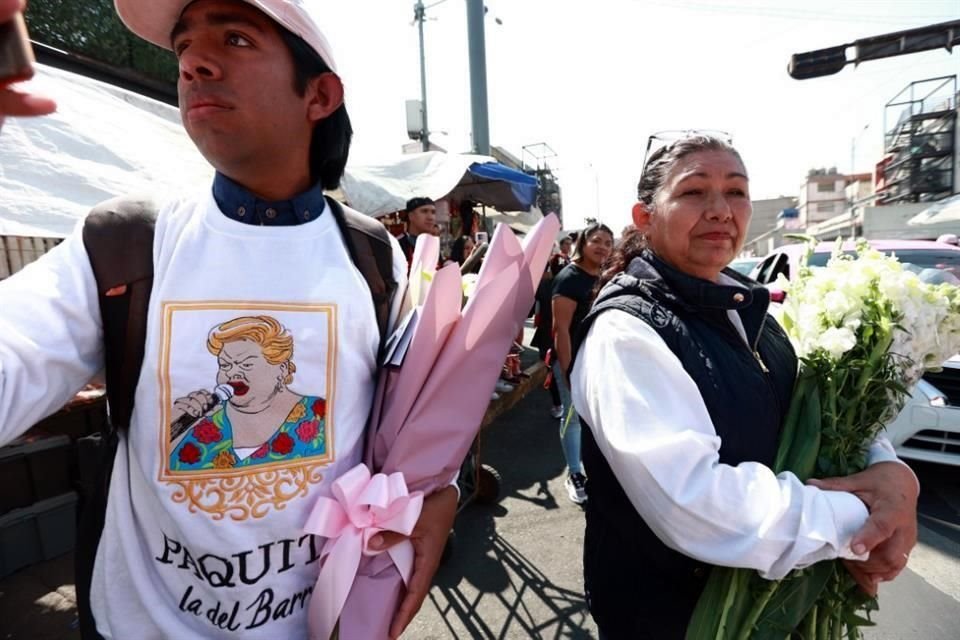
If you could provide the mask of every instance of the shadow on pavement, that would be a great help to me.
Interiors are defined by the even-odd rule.
[[[429,597],[432,603],[446,622],[452,637],[458,637],[456,629],[449,621],[454,616],[473,638],[543,638],[545,633],[557,638],[590,639],[591,635],[584,627],[584,622],[589,615],[583,594],[554,584],[544,573],[508,541],[501,537],[490,527],[484,532],[490,535],[482,542],[486,546],[479,548],[473,546],[481,541],[466,539],[458,534],[456,550],[459,554],[469,545],[472,550],[467,564],[471,568],[462,577],[446,571],[439,572]],[[480,601],[486,597],[493,597],[509,614],[503,622],[486,619],[478,612]],[[463,581],[469,582],[477,591],[473,596],[460,588]],[[540,610],[535,616],[529,611],[532,606]],[[549,613],[545,616],[542,611],[545,607]]]
[[[566,501],[565,494],[554,496],[549,483],[558,488],[556,478],[565,476],[565,468],[558,433],[558,420],[549,417],[550,399],[547,391],[537,388],[481,435],[481,462],[493,466],[501,475],[501,503],[494,505],[471,504],[458,515],[451,559],[438,571],[429,599],[452,637],[461,637],[465,629],[471,638],[563,638],[586,639],[594,637],[585,629],[589,614],[582,590],[562,587],[550,576],[557,567],[540,567],[497,530],[497,521],[511,515],[514,520],[522,515],[537,520],[541,510],[553,512],[559,509],[558,500]],[[579,578],[581,549],[578,543],[572,556],[556,558],[556,564]],[[524,539],[519,544],[534,542],[540,548],[556,544],[554,539]],[[485,615],[492,608],[503,615]]]

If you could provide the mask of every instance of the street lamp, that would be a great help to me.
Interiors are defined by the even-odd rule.
[[[851,140],[851,168],[850,170],[851,176],[856,174],[856,168],[855,164],[856,158],[856,148],[858,140],[869,127],[869,123],[866,123],[860,130]]]
[[[467,0],[468,40],[470,64],[472,125],[473,129],[473,149],[476,153],[489,154],[489,129],[487,109],[485,42],[483,19],[488,10],[484,5],[482,0]],[[425,53],[423,25],[426,20],[426,10],[448,1],[441,0],[425,6],[422,0],[417,0],[414,6],[414,21],[418,23],[421,82],[421,113],[422,125],[420,136],[423,151],[429,151],[429,134],[427,108]],[[503,21],[498,17],[493,17],[497,25],[502,25]]]

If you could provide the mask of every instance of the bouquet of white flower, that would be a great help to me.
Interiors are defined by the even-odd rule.
[[[960,289],[949,284],[929,285],[893,257],[887,257],[860,241],[855,256],[843,254],[840,240],[825,268],[802,266],[795,280],[777,282],[787,294],[778,318],[793,343],[800,361],[800,370],[781,435],[774,472],[791,471],[802,480],[849,475],[865,469],[868,447],[889,420],[896,416],[911,388],[926,370],[933,369],[960,350]],[[780,581],[764,581],[755,571],[715,567],[688,627],[687,640],[782,639],[797,631],[806,640],[861,637],[859,627],[870,625],[869,612],[877,609],[876,600],[863,593],[839,561],[826,561],[792,572]]]

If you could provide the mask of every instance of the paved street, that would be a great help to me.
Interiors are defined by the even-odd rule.
[[[583,511],[568,500],[563,485],[564,467],[555,420],[549,417],[549,394],[538,389],[483,434],[481,461],[491,465],[502,474],[501,501],[494,506],[471,504],[458,516],[453,554],[439,572],[429,598],[407,636],[417,639],[464,638],[597,638],[597,633],[583,598],[581,561]]]
[[[486,432],[485,461],[499,470],[503,477],[502,501],[494,507],[473,505],[458,517],[456,552],[441,570],[435,585],[408,637],[419,639],[476,638],[596,638],[596,630],[583,601],[580,558],[583,524],[582,511],[565,498],[560,447],[552,421],[547,415],[549,401],[546,392],[536,392]],[[867,640],[957,640],[960,632],[960,468],[914,464],[923,489],[920,504],[920,540],[906,570],[896,582],[882,585],[878,626],[865,632]]]
[[[567,500],[563,485],[563,464],[553,419],[548,418],[549,396],[537,390],[483,433],[482,460],[502,473],[501,500],[495,506],[471,504],[458,516],[453,553],[439,573],[429,598],[405,637],[415,640],[467,639],[596,638],[596,631],[583,600],[580,556],[583,522],[582,511]],[[924,489],[921,501],[921,541],[911,558],[909,568],[897,582],[881,587],[880,626],[867,632],[868,640],[957,640],[960,627],[960,469],[922,465],[916,467]],[[69,557],[0,581],[0,639],[36,640],[76,638],[68,629],[73,617],[72,587],[69,583]]]

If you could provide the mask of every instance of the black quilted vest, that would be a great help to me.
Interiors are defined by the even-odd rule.
[[[626,270],[605,287],[581,328],[581,338],[598,315],[614,308],[642,319],[657,331],[698,387],[721,442],[720,462],[733,465],[750,460],[772,465],[778,436],[792,393],[797,367],[796,355],[780,326],[766,314],[770,299],[766,289],[730,270],[723,272],[743,284],[745,288],[719,285],[684,274],[670,267],[648,251],[632,261]],[[584,556],[585,587],[590,611],[606,638],[612,640],[681,639],[707,577],[710,567],[673,550],[662,543],[634,509],[595,442],[590,427],[582,431],[582,458],[588,478]],[[731,308],[739,312],[750,346],[743,341],[726,314]],[[658,375],[637,365],[638,375]],[[609,380],[609,384],[625,384],[629,382]]]

